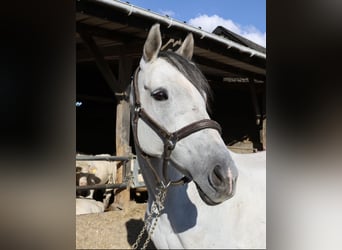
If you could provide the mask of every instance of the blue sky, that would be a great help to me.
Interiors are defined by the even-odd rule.
[[[185,21],[194,26],[200,26],[205,30],[211,32],[216,26],[220,25],[251,40],[264,46],[266,45],[266,0],[185,0],[181,1],[171,0],[130,0],[129,2],[134,5],[162,14],[167,14],[173,18],[180,21]]]

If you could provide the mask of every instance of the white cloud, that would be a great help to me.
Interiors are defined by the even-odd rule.
[[[266,32],[263,33],[253,26],[246,26],[244,27],[236,23],[229,19],[225,19],[217,15],[207,16],[209,15],[199,15],[198,17],[190,19],[187,24],[189,24],[196,27],[200,27],[204,30],[210,32],[211,32],[218,26],[222,26],[233,32],[238,34],[256,43],[265,47],[266,47]]]
[[[162,15],[166,15],[171,17],[175,15],[175,12],[171,10],[161,10],[159,11]]]

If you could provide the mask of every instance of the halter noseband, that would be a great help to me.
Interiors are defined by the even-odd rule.
[[[216,122],[209,119],[205,119],[197,121],[185,126],[178,130],[172,133],[168,131],[163,127],[156,122],[153,118],[149,116],[141,105],[139,93],[137,85],[138,74],[140,70],[139,66],[134,73],[133,84],[133,101],[134,105],[133,124],[133,134],[135,142],[142,154],[141,155],[145,160],[148,164],[156,178],[158,183],[167,188],[170,184],[174,185],[178,185],[187,183],[191,181],[190,177],[185,176],[178,180],[174,181],[169,180],[167,173],[167,168],[169,164],[171,154],[175,147],[177,142],[195,132],[208,128],[215,129],[221,134],[221,129],[220,125]],[[153,157],[145,152],[141,147],[138,139],[137,132],[138,120],[141,119],[160,137],[163,142],[164,146],[164,150],[162,155],[163,163],[163,167],[162,171],[163,175],[163,179],[162,181],[155,169],[153,167],[150,161]]]

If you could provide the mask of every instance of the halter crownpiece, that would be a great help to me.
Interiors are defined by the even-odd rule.
[[[132,86],[133,86],[133,101],[134,105],[133,124],[133,134],[135,142],[142,154],[141,154],[144,159],[145,160],[155,176],[159,184],[166,188],[170,185],[179,185],[187,183],[191,181],[190,177],[185,176],[180,179],[176,181],[172,181],[168,178],[167,171],[172,151],[175,149],[177,142],[190,135],[201,130],[209,128],[217,130],[221,134],[222,130],[220,125],[216,122],[209,119],[205,119],[194,122],[189,124],[174,132],[170,132],[166,129],[160,125],[151,117],[148,114],[141,105],[139,92],[137,86],[138,74],[140,70],[140,67],[138,67],[134,74]],[[137,132],[138,122],[139,119],[143,120],[161,139],[164,145],[164,150],[162,155],[163,165],[163,178],[162,180],[151,163],[150,158],[157,158],[148,154],[144,151],[140,145],[138,138]]]

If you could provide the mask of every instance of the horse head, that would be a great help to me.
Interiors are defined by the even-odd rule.
[[[210,94],[210,89],[207,81],[199,69],[191,60],[194,48],[194,40],[191,32],[176,52],[166,51],[161,51],[162,42],[159,24],[155,24],[150,30],[143,49],[143,55],[133,81],[133,91],[132,104],[135,110],[134,118],[135,124],[134,132],[135,136],[135,142],[139,151],[149,158],[158,159],[165,164],[155,164],[153,167],[157,177],[170,172],[176,172],[195,182],[200,196],[207,205],[216,205],[234,196],[238,172],[229,152],[221,137],[219,124],[209,119],[207,100]],[[162,168],[169,164],[166,170]],[[144,175],[145,183],[147,179]]]

